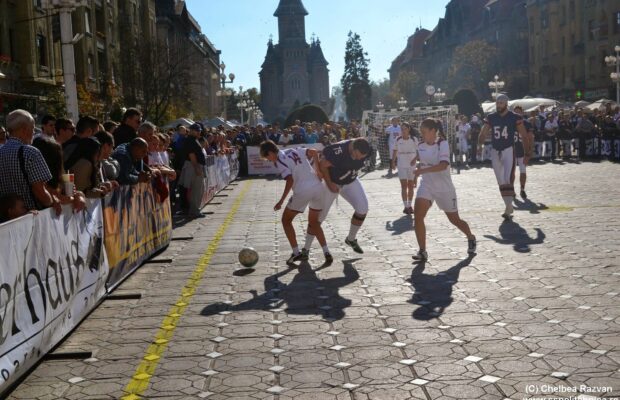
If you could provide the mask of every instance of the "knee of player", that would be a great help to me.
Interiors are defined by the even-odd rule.
[[[367,214],[367,208],[365,212],[356,211],[355,213],[354,213],[352,218],[355,220],[363,222],[366,218]]]

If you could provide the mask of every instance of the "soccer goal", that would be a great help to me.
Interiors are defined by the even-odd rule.
[[[363,112],[362,121],[362,135],[367,137],[373,149],[378,153],[371,157],[370,166],[375,168],[378,154],[381,167],[388,167],[390,158],[388,146],[388,136],[384,130],[391,124],[392,117],[399,117],[401,122],[408,122],[414,129],[413,135],[419,135],[419,126],[424,119],[429,118],[434,118],[440,120],[442,124],[444,137],[449,141],[451,152],[451,159],[454,160],[455,141],[456,116],[458,113],[458,107],[454,105],[440,106],[415,107],[408,109],[401,110],[397,109],[388,109],[376,111],[371,110]]]

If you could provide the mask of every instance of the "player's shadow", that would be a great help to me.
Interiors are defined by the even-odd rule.
[[[424,273],[426,262],[418,263],[412,271],[409,281],[415,290],[413,295],[409,302],[419,306],[413,313],[412,317],[417,320],[427,321],[434,318],[438,318],[453,301],[452,293],[454,285],[458,280],[461,269],[470,264],[475,255],[471,255],[446,271],[438,273],[434,275]]]
[[[313,270],[309,263],[303,261],[298,268],[290,267],[264,279],[264,292],[259,295],[256,290],[250,290],[253,298],[235,305],[227,305],[223,303],[215,303],[207,306],[201,311],[201,315],[210,316],[223,311],[231,311],[268,310],[276,308],[283,308],[287,314],[306,315],[319,315],[336,320],[342,319],[345,315],[345,309],[352,304],[351,300],[342,297],[339,293],[339,289],[348,285],[359,279],[359,275],[353,264],[358,259],[342,260],[344,265],[342,277],[321,279],[317,276],[317,272],[325,266]],[[295,270],[298,272],[290,283],[281,282],[279,278]]]
[[[546,236],[544,232],[539,228],[535,228],[536,234],[536,238],[531,238],[525,229],[523,228],[517,223],[513,221],[504,221],[499,228],[500,238],[492,235],[483,235],[486,237],[500,244],[507,245],[513,245],[514,251],[521,253],[526,253],[531,251],[531,246],[544,243]]]
[[[522,201],[516,198],[515,198],[514,202],[516,210],[526,210],[530,212],[528,213],[535,214],[539,214],[541,210],[546,210],[549,208],[545,204],[541,203],[535,203],[528,199]]]
[[[393,236],[402,234],[413,230],[414,227],[412,215],[405,215],[400,218],[393,221],[386,221],[385,230],[392,232]]]

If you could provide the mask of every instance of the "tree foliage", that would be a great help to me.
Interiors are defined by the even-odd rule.
[[[454,91],[464,87],[475,89],[482,93],[487,90],[488,81],[496,72],[496,62],[498,53],[498,49],[494,46],[483,40],[475,40],[457,47],[453,53],[452,64],[449,71],[448,78],[450,88]]]
[[[350,31],[347,40],[345,54],[345,66],[344,73],[341,80],[341,84],[347,106],[347,113],[350,119],[360,119],[363,111],[371,108],[371,90],[369,78],[369,60],[361,44],[361,39],[359,35]]]

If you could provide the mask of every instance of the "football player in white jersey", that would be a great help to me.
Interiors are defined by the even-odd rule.
[[[261,157],[273,162],[281,175],[287,182],[279,202],[273,207],[276,211],[281,209],[283,203],[292,189],[293,193],[282,215],[282,225],[288,240],[292,248],[292,254],[286,262],[290,265],[296,261],[307,260],[307,253],[302,253],[299,249],[292,221],[299,213],[303,213],[309,204],[310,209],[308,217],[308,233],[316,237],[322,247],[327,265],[334,261],[329,251],[319,218],[325,201],[326,187],[322,184],[320,176],[318,152],[314,149],[296,148],[291,148],[281,151],[274,142],[268,140],[261,143],[260,148]]]
[[[468,144],[471,130],[471,126],[468,122],[467,116],[462,115],[458,124],[457,125],[458,151],[458,157],[457,162],[460,164],[464,155],[464,162],[467,164],[469,161],[469,146]]]
[[[415,184],[418,188],[415,203],[415,232],[419,247],[418,253],[413,256],[414,260],[423,262],[429,258],[426,249],[426,230],[424,219],[433,202],[437,203],[438,207],[445,212],[450,222],[465,234],[468,240],[468,254],[473,255],[476,251],[476,239],[466,222],[460,218],[458,212],[456,191],[451,179],[449,167],[450,153],[448,142],[442,139],[438,139],[438,133],[441,127],[441,122],[427,117],[422,123],[420,128],[423,140],[418,147],[419,165],[415,172],[414,179]],[[422,176],[421,183],[417,185],[418,176]]]
[[[399,125],[400,119],[397,117],[393,117],[391,120],[392,124],[385,129],[385,131],[388,135],[388,141],[389,157],[392,158],[395,145],[397,138],[401,136],[401,126]],[[392,175],[392,168],[393,170],[392,164],[393,158],[390,162],[390,168],[388,172],[388,176],[391,177]]]
[[[412,202],[414,191],[414,173],[418,148],[418,139],[410,135],[412,131],[410,124],[405,122],[401,124],[402,135],[396,141],[392,156],[392,169],[398,168],[398,174],[401,185],[401,196],[403,201],[404,207],[403,213],[408,214],[413,214]]]

